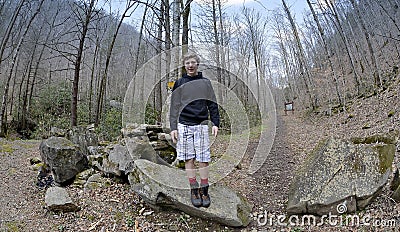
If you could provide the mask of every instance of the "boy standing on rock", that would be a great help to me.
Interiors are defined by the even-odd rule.
[[[185,160],[185,167],[191,190],[191,201],[194,206],[199,207],[209,207],[211,200],[208,191],[209,186],[208,179],[209,175],[210,147],[207,121],[210,119],[213,124],[212,129],[212,135],[217,136],[220,119],[218,108],[214,91],[210,80],[202,76],[202,73],[197,71],[201,59],[195,54],[188,54],[183,57],[183,62],[186,72],[181,78],[176,81],[172,90],[170,114],[171,137],[173,142],[176,143],[177,155],[178,160]],[[200,184],[197,182],[194,161],[199,161]]]

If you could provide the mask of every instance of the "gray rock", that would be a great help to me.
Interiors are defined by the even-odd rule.
[[[127,174],[133,170],[134,162],[133,158],[129,153],[127,147],[120,144],[112,144],[105,147],[96,146],[98,147],[91,146],[87,148],[89,152],[88,158],[90,166],[96,167],[99,170],[105,173],[110,174],[117,176],[122,176],[120,175]]]
[[[395,191],[400,185],[400,174],[399,176],[400,168],[400,163],[396,165],[395,170],[391,184],[391,190]]]
[[[395,200],[395,201],[400,203],[400,179],[399,175],[400,169],[400,163],[396,165],[396,167],[393,179],[391,185],[391,189],[394,191],[391,197]]]
[[[400,203],[400,185],[393,193],[391,197],[392,197],[392,200],[393,198],[396,202]]]
[[[307,158],[297,172],[290,187],[289,197],[287,209],[288,214],[302,214],[304,213],[322,215],[354,212],[357,209],[362,209],[372,201],[377,195],[387,182],[390,174],[395,151],[395,145],[391,143],[385,144],[380,140],[373,144],[369,144],[370,139],[351,141],[331,138],[321,142]]]
[[[57,187],[51,187],[47,189],[45,197],[45,203],[49,210],[57,212],[73,212],[78,211],[81,209],[76,205],[74,204],[69,196],[69,195],[65,188]]]
[[[86,168],[87,164],[87,160],[86,158],[77,146],[70,141],[64,138],[60,137],[51,137],[43,141],[40,145],[40,149],[41,157],[44,163],[49,166],[54,176],[55,182],[62,184],[64,184],[74,179],[76,174],[82,171]]]
[[[146,138],[141,137],[125,138],[125,141],[128,149],[133,159],[133,160],[142,159],[146,159],[153,162],[157,162],[157,158],[156,153],[154,149],[150,144],[149,141],[146,135]]]
[[[102,166],[105,153],[103,147],[95,146],[89,146],[88,149],[88,155],[87,157],[89,166],[96,168],[99,170],[103,170]]]
[[[147,134],[146,130],[147,124],[140,124],[132,123],[126,125],[125,128],[122,128],[121,131],[125,139],[126,138],[131,138],[141,136],[147,136]]]
[[[73,129],[69,131],[68,135],[68,139],[79,146],[81,150],[85,155],[89,155],[88,147],[91,146],[97,146],[98,144],[98,138],[94,131],[94,130],[90,124],[88,127],[73,127]]]
[[[164,141],[154,141],[150,142],[150,143],[155,150],[162,150],[170,148],[170,144],[169,146],[168,142]]]
[[[126,174],[130,173],[133,169],[134,165],[134,161],[132,157],[131,157],[127,148],[126,147],[119,144],[117,144],[109,151],[108,160],[111,162],[118,164],[118,170],[123,173]]]
[[[153,148],[147,135],[146,128],[150,126],[142,123],[141,125],[135,124],[131,124],[123,128],[122,131],[124,136],[124,140],[127,148],[133,160],[141,159],[145,159],[155,163],[170,166],[167,162],[157,155],[155,148]],[[153,126],[152,129],[158,128],[160,126]]]
[[[170,139],[170,135],[165,133],[161,133],[163,132],[157,134],[157,139],[159,140],[168,141],[166,140]]]
[[[155,133],[162,133],[163,131],[163,129],[161,125],[147,125],[146,128],[147,131],[151,131]]]
[[[83,188],[88,179],[94,172],[94,170],[92,169],[87,169],[77,174],[74,181],[72,185],[74,187]]]
[[[107,179],[102,177],[101,174],[95,174],[91,176],[90,176],[84,186],[84,189],[85,191],[102,187],[106,187],[111,185],[110,181]]]
[[[188,183],[185,172],[181,170],[153,163],[143,159],[135,160],[136,169],[129,175],[129,180],[134,191],[140,195],[149,205],[157,209],[168,208],[173,208],[178,209],[190,215],[212,220],[228,226],[239,227],[248,225],[250,221],[250,212],[252,207],[243,197],[236,193],[231,189],[227,187],[219,185],[211,185],[209,191],[212,202],[210,207],[206,209],[202,207],[198,208],[191,205],[190,198],[190,192]]]

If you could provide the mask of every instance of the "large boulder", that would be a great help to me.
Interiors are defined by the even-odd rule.
[[[54,176],[54,180],[58,183],[63,184],[67,183],[75,178],[75,175],[87,168],[87,160],[85,155],[81,151],[79,147],[70,141],[62,137],[51,137],[43,141],[40,145],[40,149],[41,157],[44,163],[49,167],[52,172]]]
[[[188,182],[184,171],[178,169],[156,164],[143,159],[135,160],[136,169],[129,175],[129,180],[132,186],[133,190],[137,193],[151,206],[158,209],[167,208],[175,208],[187,213],[187,214],[216,221],[224,225],[236,227],[247,226],[250,221],[250,212],[252,207],[243,197],[231,189],[227,187],[219,185],[211,185],[209,191],[212,202],[210,208],[197,208],[193,206],[190,201],[190,192]]]
[[[373,198],[377,195],[387,182],[390,174],[395,151],[395,138],[374,136],[374,137],[352,139],[352,141],[332,138],[322,141],[307,158],[297,172],[290,187],[289,197],[287,210],[288,214],[315,214],[320,215],[350,213],[363,208],[370,203]]]

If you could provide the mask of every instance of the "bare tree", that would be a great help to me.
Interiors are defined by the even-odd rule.
[[[109,46],[108,45],[106,60],[104,71],[101,78],[100,83],[100,88],[98,91],[97,105],[96,112],[95,124],[96,126],[99,124],[102,112],[103,107],[104,97],[106,91],[106,87],[108,71],[112,53],[118,34],[124,19],[131,16],[129,15],[133,13],[133,12],[128,13],[135,4],[136,2],[132,0],[127,0],[127,4],[123,13],[120,19],[116,29],[112,37],[112,40]]]
[[[98,0],[91,0],[87,4],[84,0],[80,2],[81,6],[77,4],[78,9],[82,12],[77,12],[77,20],[78,18],[77,26],[81,28],[79,35],[79,45],[77,51],[76,57],[74,63],[74,74],[72,91],[71,112],[71,126],[77,126],[78,121],[77,118],[77,110],[78,102],[79,86],[80,74],[82,61],[82,57],[84,50],[84,46],[87,34],[89,29],[89,25],[91,22],[95,14],[95,5]],[[82,13],[82,15],[79,14]]]
[[[0,46],[0,67],[1,65],[3,60],[3,56],[5,51],[13,29],[16,24],[16,21],[20,14],[20,12],[26,1],[27,0],[20,0],[20,1],[16,8],[8,25],[4,35],[2,38]]]
[[[20,49],[26,38],[26,36],[32,24],[32,23],[40,11],[42,5],[44,1],[45,0],[41,0],[35,12],[30,18],[18,43],[13,55],[12,62],[10,69],[10,73],[8,76],[6,83],[4,87],[4,91],[3,96],[1,109],[0,116],[0,136],[5,136],[5,134],[7,130],[7,113],[6,115],[7,107],[7,100],[10,84],[10,83],[17,58],[19,54]],[[17,16],[18,16],[19,12],[24,2],[22,1],[21,1],[19,7],[18,5],[17,11],[18,13],[14,14],[15,18],[13,18],[11,22],[14,24]],[[3,47],[3,43],[6,44],[8,39],[4,39],[2,43],[2,47],[1,49],[2,51],[0,57],[0,61],[3,54],[5,47]],[[10,33],[13,26],[10,25],[10,30],[7,29],[6,36]],[[1,61],[0,64],[1,66]]]
[[[331,12],[333,14],[330,14],[333,18],[337,31],[344,44],[344,48],[350,64],[353,75],[355,86],[357,91],[357,95],[361,93],[361,89],[359,77],[358,73],[355,67],[354,60],[354,59],[351,54],[350,47],[350,43],[345,33],[344,28],[340,19],[339,16],[338,12],[334,4],[329,0],[324,0],[325,3],[328,8]],[[328,15],[324,14],[325,18]]]
[[[379,73],[379,69],[377,64],[376,57],[375,53],[370,36],[370,34],[367,29],[360,12],[359,10],[358,3],[355,2],[357,1],[351,0],[350,1],[355,11],[355,14],[357,18],[365,37],[367,44],[368,49],[371,57],[372,64],[374,69],[373,74],[376,87],[377,86],[382,86],[382,80]]]
[[[190,6],[193,0],[186,0],[186,2],[184,6],[183,5],[182,14],[182,54],[186,54],[188,52],[189,34],[189,21],[190,11],[191,7]]]
[[[313,82],[312,84],[307,64],[306,63],[306,58],[304,52],[303,47],[301,43],[298,31],[295,23],[290,11],[285,1],[286,0],[282,0],[282,3],[287,16],[291,26],[292,32],[295,38],[296,45],[299,53],[298,56],[298,60],[300,68],[300,76],[303,78],[305,87],[306,88],[306,92],[309,98],[310,103],[313,109],[314,109],[318,106],[317,102],[318,100],[313,89],[312,88]]]
[[[284,21],[281,15],[276,13],[273,18],[274,30],[274,34],[277,40],[278,45],[278,49],[280,53],[280,59],[283,66],[283,71],[282,76],[284,80],[281,84],[284,87],[288,89],[288,91],[284,91],[284,96],[286,101],[291,101],[299,96],[297,89],[296,79],[294,77],[293,69],[290,61],[290,57],[288,49],[285,43],[285,35],[287,30],[284,27]]]
[[[337,99],[340,105],[344,104],[343,103],[339,88],[339,86],[332,60],[331,59],[331,55],[329,50],[326,36],[325,31],[321,24],[315,11],[312,5],[310,0],[307,0],[307,3],[312,14],[315,23],[318,29],[319,35],[321,39],[324,51],[325,56],[325,60],[327,60],[329,65],[330,70],[329,71],[331,75],[330,75],[333,81],[333,83],[335,87]]]

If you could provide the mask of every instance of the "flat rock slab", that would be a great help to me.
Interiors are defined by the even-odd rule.
[[[51,187],[47,189],[45,197],[45,202],[49,210],[57,212],[74,212],[80,210],[78,206],[73,203],[66,189],[61,187]]]
[[[287,210],[288,214],[315,214],[320,215],[350,213],[366,207],[387,183],[390,174],[395,151],[395,142],[385,137],[372,137],[374,138],[346,140],[330,138],[321,142],[307,158],[302,165],[297,171],[290,188],[288,204]]]
[[[188,182],[185,171],[157,164],[146,160],[140,159],[135,161],[135,169],[129,176],[129,180],[132,186],[133,190],[137,193],[151,206],[158,209],[167,208],[172,208],[180,210],[190,215],[216,221],[224,225],[236,227],[247,226],[250,220],[251,205],[241,196],[228,187],[220,185],[211,185],[209,191],[212,202],[210,208],[197,208],[193,206],[190,201],[190,192]]]

